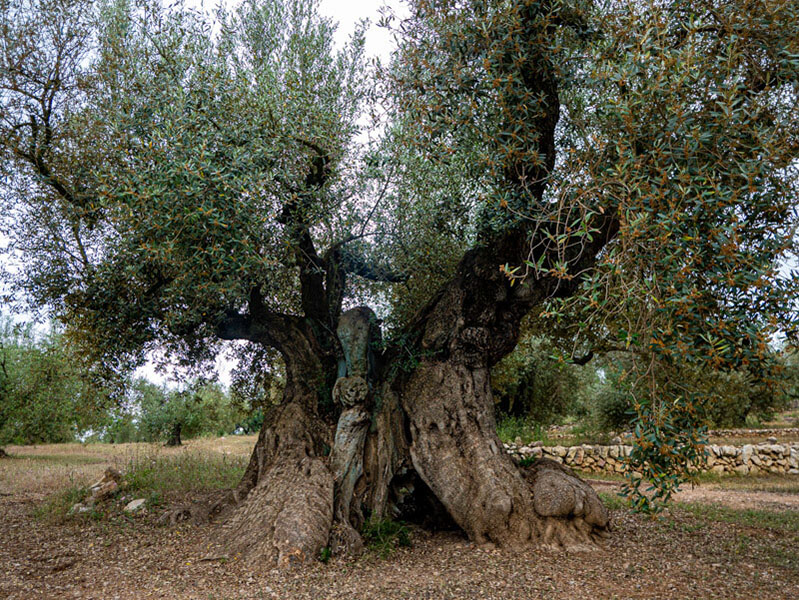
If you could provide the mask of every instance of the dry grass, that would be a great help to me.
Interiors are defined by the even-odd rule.
[[[224,438],[202,438],[190,441],[178,448],[168,448],[159,444],[141,443],[119,444],[81,444],[77,443],[28,446],[7,446],[6,450],[12,458],[0,462],[0,492],[9,493],[24,491],[36,494],[48,494],[70,487],[90,485],[101,477],[103,471],[110,466],[124,472],[130,464],[145,460],[157,460],[162,457],[166,459],[191,453],[220,453],[239,460],[248,457],[258,436],[231,436]]]
[[[225,552],[213,545],[220,532],[218,525],[159,527],[154,524],[158,506],[149,515],[111,519],[76,519],[63,524],[31,518],[48,494],[95,480],[107,465],[140,472],[139,489],[179,490],[191,494],[226,483],[218,474],[242,468],[256,440],[253,436],[190,441],[187,448],[172,449],[150,444],[41,446],[9,449],[14,458],[0,462],[0,594],[3,599],[117,598],[121,600],[150,598],[325,599],[473,598],[477,599],[572,598],[799,598],[798,512],[759,507],[739,509],[698,502],[676,506],[671,515],[655,520],[632,514],[616,500],[618,481],[595,482],[614,512],[614,534],[607,551],[574,554],[532,549],[512,553],[472,545],[460,535],[411,530],[412,548],[400,547],[385,561],[373,552],[356,561],[332,558],[327,565],[316,564],[293,571],[252,570],[235,559],[207,560]],[[753,496],[795,496],[799,477],[718,477],[701,488],[713,488],[716,500],[737,494],[748,485]]]

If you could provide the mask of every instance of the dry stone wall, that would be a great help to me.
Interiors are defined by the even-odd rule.
[[[725,445],[708,445],[706,458],[702,470],[720,473],[761,474],[767,473],[790,474],[799,474],[799,441],[790,443],[769,443],[749,444],[741,446]],[[504,444],[509,453],[520,458],[549,458],[573,468],[590,472],[611,472],[622,473],[625,469],[625,459],[632,452],[632,446],[623,444],[613,445],[543,446],[539,441],[529,445],[515,444]]]

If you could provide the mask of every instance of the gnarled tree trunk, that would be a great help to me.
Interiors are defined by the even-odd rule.
[[[458,364],[426,362],[413,373],[403,395],[403,404],[409,416],[413,440],[411,451],[414,467],[460,527],[477,543],[492,543],[502,547],[517,548],[536,543],[572,548],[590,545],[606,535],[609,515],[592,488],[565,470],[544,466],[527,473],[520,470],[505,451],[496,434],[493,404],[487,369],[470,369]]]
[[[343,314],[337,334],[345,353],[342,365],[326,365],[314,354],[319,347],[310,339],[286,352],[288,381],[283,402],[268,414],[246,472],[232,499],[237,506],[224,525],[227,548],[253,562],[284,566],[316,559],[327,546],[335,553],[358,553],[364,545],[358,530],[370,519],[424,519],[426,510],[439,520],[441,508],[474,541],[513,549],[538,543],[566,547],[589,547],[608,533],[608,515],[592,488],[555,463],[541,461],[533,468],[521,470],[507,454],[496,434],[488,364],[513,344],[516,328],[503,319],[501,302],[482,324],[463,316],[451,320],[450,312],[462,310],[468,297],[462,276],[426,317],[420,336],[423,359],[409,372],[399,369],[390,356],[374,357],[369,354],[376,334],[374,315],[363,307]],[[325,368],[338,370],[331,395],[338,407],[336,420],[320,417],[319,404],[323,399]],[[503,335],[494,327],[499,317]],[[491,272],[488,281],[501,285]],[[474,275],[474,263],[467,270]]]
[[[358,531],[368,519],[424,517],[426,511],[440,521],[442,509],[474,542],[513,548],[534,544],[586,547],[607,534],[609,516],[591,487],[550,461],[540,461],[532,468],[520,469],[505,451],[496,434],[488,370],[516,346],[522,317],[548,298],[571,295],[602,249],[619,229],[611,209],[595,217],[587,237],[580,231],[564,244],[547,243],[564,232],[555,223],[519,221],[500,232],[482,231],[482,244],[464,254],[452,278],[441,287],[403,333],[401,346],[390,344],[378,353],[379,328],[370,309],[357,308],[341,314],[347,274],[390,283],[403,280],[389,270],[373,266],[344,240],[331,246],[323,257],[317,253],[300,194],[285,205],[279,220],[295,255],[300,283],[302,317],[269,314],[256,285],[244,315],[234,309],[218,326],[222,339],[245,339],[278,349],[285,359],[288,379],[284,400],[265,421],[250,464],[232,499],[240,505],[228,523],[227,544],[250,560],[281,564],[314,559],[324,546],[340,552],[357,552],[363,544]],[[520,105],[535,97],[537,109],[523,117],[530,130],[526,149],[504,167],[507,188],[530,204],[543,201],[544,188],[555,162],[554,132],[560,110],[556,78],[545,61],[528,61],[523,68],[524,93],[517,99]],[[310,144],[316,154],[304,182],[309,194],[325,185],[331,159],[321,146]],[[539,273],[513,287],[499,267],[528,261],[540,266]],[[521,16],[533,36],[540,25],[535,8],[527,7]]]

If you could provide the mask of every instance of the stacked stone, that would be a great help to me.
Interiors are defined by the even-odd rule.
[[[799,433],[799,428],[772,428],[770,429],[726,429],[710,430],[708,435],[720,437],[745,437],[771,435],[782,435],[795,434]]]
[[[781,444],[770,442],[740,446],[724,445],[708,445],[706,458],[702,470],[720,473],[761,474],[759,473],[799,474],[799,443],[795,442]],[[591,472],[609,472],[622,473],[625,469],[625,459],[632,452],[632,446],[621,444],[605,445],[553,446],[543,446],[540,441],[527,445],[513,443],[505,445],[509,453],[521,459],[545,457],[579,470]]]

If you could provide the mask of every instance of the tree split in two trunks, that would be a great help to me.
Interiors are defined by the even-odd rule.
[[[378,323],[372,310],[361,306],[342,313],[336,333],[341,351],[338,361],[324,360],[320,341],[304,320],[296,320],[281,345],[288,369],[284,401],[268,413],[242,482],[215,510],[203,514],[223,513],[224,539],[229,551],[257,563],[285,565],[317,559],[326,546],[335,554],[360,552],[364,545],[359,530],[371,519],[400,519],[435,526],[456,524],[476,543],[515,549],[537,544],[569,548],[593,547],[609,534],[609,515],[592,488],[561,466],[548,460],[520,469],[505,451],[495,432],[494,404],[489,383],[489,367],[513,347],[520,320],[530,303],[552,291],[512,288],[494,264],[498,246],[466,256],[457,275],[418,317],[412,347],[418,355],[408,361],[408,346],[382,348]],[[324,365],[336,375],[332,389],[335,410],[323,410],[325,387],[319,383],[332,378]],[[476,296],[488,294],[495,301],[478,305]]]
[[[19,273],[7,274],[14,290],[58,315],[94,362],[119,374],[141,362],[149,348],[160,347],[191,364],[212,358],[222,339],[281,354],[286,369],[285,396],[267,415],[242,482],[206,516],[223,509],[226,544],[250,560],[284,565],[314,559],[322,548],[356,553],[363,543],[358,532],[368,519],[451,520],[475,542],[514,548],[537,544],[584,547],[607,534],[607,514],[590,488],[551,462],[520,470],[503,450],[495,432],[488,370],[514,348],[523,316],[536,310],[587,344],[596,340],[637,357],[638,378],[648,394],[638,400],[635,459],[661,496],[666,498],[702,449],[697,424],[704,399],[687,393],[675,367],[720,370],[745,366],[763,380],[769,341],[778,330],[795,334],[797,277],[780,274],[796,254],[796,137],[799,36],[796,2],[779,0],[752,3],[711,0],[604,4],[537,1],[419,0],[397,28],[398,60],[384,71],[387,137],[378,148],[355,148],[376,89],[364,58],[362,29],[337,53],[332,23],[316,14],[314,1],[253,0],[211,22],[195,11],[150,0],[106,4],[88,0],[10,0],[0,4],[0,114],[0,225],[26,261]],[[394,333],[384,345],[369,309],[342,310],[368,296],[390,299]]]

